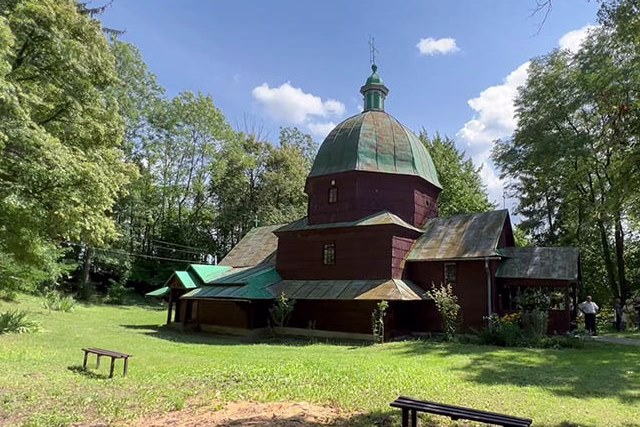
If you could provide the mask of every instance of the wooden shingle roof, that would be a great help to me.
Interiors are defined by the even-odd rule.
[[[499,256],[498,247],[499,239],[508,217],[508,210],[498,210],[484,213],[458,215],[446,218],[435,218],[428,220],[425,226],[424,233],[415,243],[408,255],[407,261],[426,261],[491,257]]]
[[[232,250],[222,259],[218,265],[223,266],[229,266],[234,268],[255,266],[259,264],[275,265],[275,257],[278,237],[272,232],[284,225],[280,224],[253,228],[248,232]]]
[[[579,280],[579,252],[577,248],[569,247],[539,247],[521,248],[512,247],[508,248],[501,248],[500,253],[506,257],[501,263],[495,277],[508,278],[535,279],[565,280],[570,281]]]

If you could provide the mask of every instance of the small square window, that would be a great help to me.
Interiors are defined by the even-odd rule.
[[[456,283],[457,279],[457,268],[456,263],[445,263],[444,266],[444,276],[445,284],[452,284]]]
[[[328,244],[324,244],[323,249],[323,264],[326,265],[334,265],[335,263],[335,245],[334,243],[330,243]]]
[[[330,189],[329,187],[328,200],[329,204],[336,203],[338,199],[338,191],[337,187],[331,187]]]

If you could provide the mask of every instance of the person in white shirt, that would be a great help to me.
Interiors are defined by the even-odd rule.
[[[585,301],[579,304],[578,307],[585,315],[585,326],[588,332],[595,336],[597,335],[596,326],[596,314],[599,309],[598,305],[592,301],[592,296],[587,296]]]

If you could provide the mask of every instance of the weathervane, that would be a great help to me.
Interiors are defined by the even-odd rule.
[[[370,60],[371,64],[375,64],[375,59],[376,53],[380,53],[379,52],[375,47],[375,40],[374,38],[370,36],[369,38],[369,42],[368,42],[370,49]]]

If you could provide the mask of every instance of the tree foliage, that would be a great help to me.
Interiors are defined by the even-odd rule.
[[[108,89],[116,83],[115,64],[99,23],[78,12],[75,1],[67,0],[0,1],[0,151],[0,287],[29,287],[43,280],[54,280],[64,272],[63,265],[57,262],[61,253],[60,242],[77,241],[104,244],[118,235],[111,216],[112,206],[136,173],[124,161],[121,149],[123,127],[116,102]]]
[[[439,179],[443,189],[438,200],[440,216],[446,217],[458,214],[480,212],[484,212],[494,209],[494,205],[489,202],[486,189],[479,174],[480,169],[475,166],[470,158],[465,158],[465,154],[457,149],[454,142],[450,139],[437,134],[432,139],[423,131],[420,135],[420,139],[427,148],[435,164]]]
[[[511,179],[511,192],[520,200],[517,212],[525,220],[520,225],[538,244],[557,245],[575,245],[581,248],[586,289],[604,298],[607,292],[612,297],[628,297],[633,287],[640,287],[637,261],[638,241],[638,204],[640,192],[640,145],[638,141],[640,126],[640,68],[640,39],[635,31],[640,23],[637,1],[626,0],[603,4],[599,15],[602,26],[592,31],[578,52],[557,50],[532,61],[527,82],[521,89],[516,101],[518,126],[512,138],[498,143],[492,156],[506,178]]]

